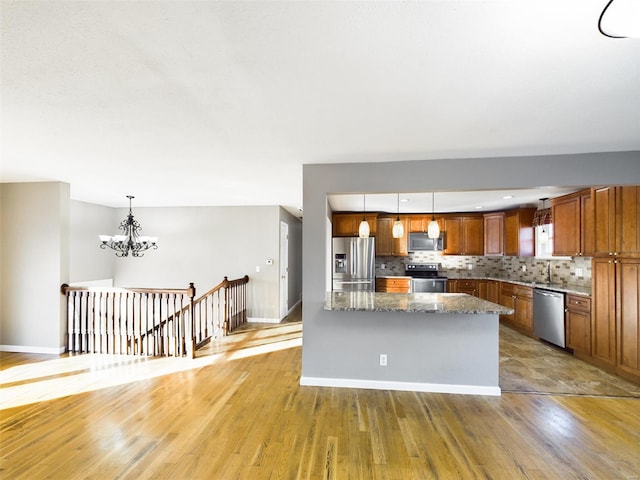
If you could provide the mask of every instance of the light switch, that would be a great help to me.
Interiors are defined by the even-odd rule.
[[[256,266],[256,272],[260,272],[260,266]]]

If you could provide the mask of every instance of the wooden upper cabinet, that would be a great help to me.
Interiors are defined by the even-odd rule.
[[[404,232],[402,238],[393,238],[392,232],[393,224],[398,216],[391,217],[378,217],[377,221],[376,246],[376,255],[383,256],[408,256],[408,237],[409,219],[405,216],[400,216],[400,220],[403,222]]]
[[[552,199],[552,216],[554,235],[554,255],[571,256],[593,256],[595,242],[596,224],[594,208],[595,207],[593,191],[586,189],[575,193]]]
[[[594,202],[592,192],[591,190],[587,190],[580,196],[581,204],[581,243],[581,253],[585,256],[593,256],[595,251],[595,223]]]
[[[504,220],[505,216],[503,212],[495,212],[497,213],[485,214],[484,217],[484,255],[504,255]]]
[[[576,195],[569,195],[552,199],[552,216],[554,235],[553,255],[576,256],[580,254],[580,197]]]
[[[482,216],[453,216],[444,218],[443,227],[446,237],[446,246],[443,253],[453,255],[484,255],[484,220]]]
[[[594,256],[600,256],[640,258],[640,186],[634,186],[602,187],[593,189],[593,200],[595,235],[595,241]]]
[[[436,217],[432,215],[408,215],[409,232],[414,233],[425,232],[428,230],[428,226],[432,219],[435,218],[439,225],[441,230],[443,230],[443,217]]]
[[[608,186],[593,189],[594,213],[594,217],[595,225],[599,225],[595,232],[595,243],[594,254],[597,256],[613,256],[615,249],[615,187]]]
[[[332,217],[332,237],[347,237],[358,236],[358,232],[360,223],[364,217],[368,221],[370,229],[370,236],[376,236],[377,214],[369,214],[364,215],[361,213],[334,213]]]
[[[640,257],[640,186],[630,186],[616,187],[616,248],[618,256],[629,257]]]
[[[510,256],[533,257],[535,252],[533,218],[537,208],[522,208],[516,210],[505,212],[505,222],[504,254]]]

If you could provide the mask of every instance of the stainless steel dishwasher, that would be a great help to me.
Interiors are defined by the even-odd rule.
[[[549,342],[561,347],[565,348],[565,295],[561,293],[540,289],[534,289],[533,302],[533,331],[534,335]]]

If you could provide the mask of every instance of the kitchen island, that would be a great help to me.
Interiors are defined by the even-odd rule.
[[[499,315],[512,313],[511,309],[465,294],[429,293],[400,294],[365,292],[330,292],[326,294],[324,320],[330,325],[336,321],[345,333],[345,343],[338,339],[326,346],[328,363],[334,358],[350,358],[342,364],[341,377],[301,377],[300,385],[308,385],[465,394],[500,395],[498,380],[499,352]]]

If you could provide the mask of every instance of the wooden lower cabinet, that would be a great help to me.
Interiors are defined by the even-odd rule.
[[[592,263],[592,292],[593,308],[591,330],[591,355],[599,363],[615,367],[616,359],[616,285],[615,276],[616,265],[613,260],[605,258],[593,258]]]
[[[591,297],[568,294],[566,296],[566,313],[565,317],[566,327],[566,346],[573,350],[574,354],[579,355],[591,355]]]
[[[476,280],[477,290],[477,296],[482,299],[487,300],[488,292],[488,280]]]
[[[617,350],[617,369],[640,380],[640,259],[619,259],[616,264],[617,312],[616,322],[617,332],[616,346]]]
[[[501,282],[500,289],[500,299],[499,304],[511,309],[515,309],[515,297],[516,285],[508,282]],[[515,312],[512,314],[504,314],[500,315],[500,319],[505,321],[510,324],[514,324]]]
[[[407,277],[376,277],[376,292],[399,293],[410,293],[410,284],[411,280]]]
[[[530,335],[533,335],[533,288],[502,281],[500,291],[500,304],[514,310],[513,315],[500,315],[502,320],[521,331]]]
[[[487,293],[486,300],[498,304],[500,303],[500,282],[495,280],[487,280]]]

